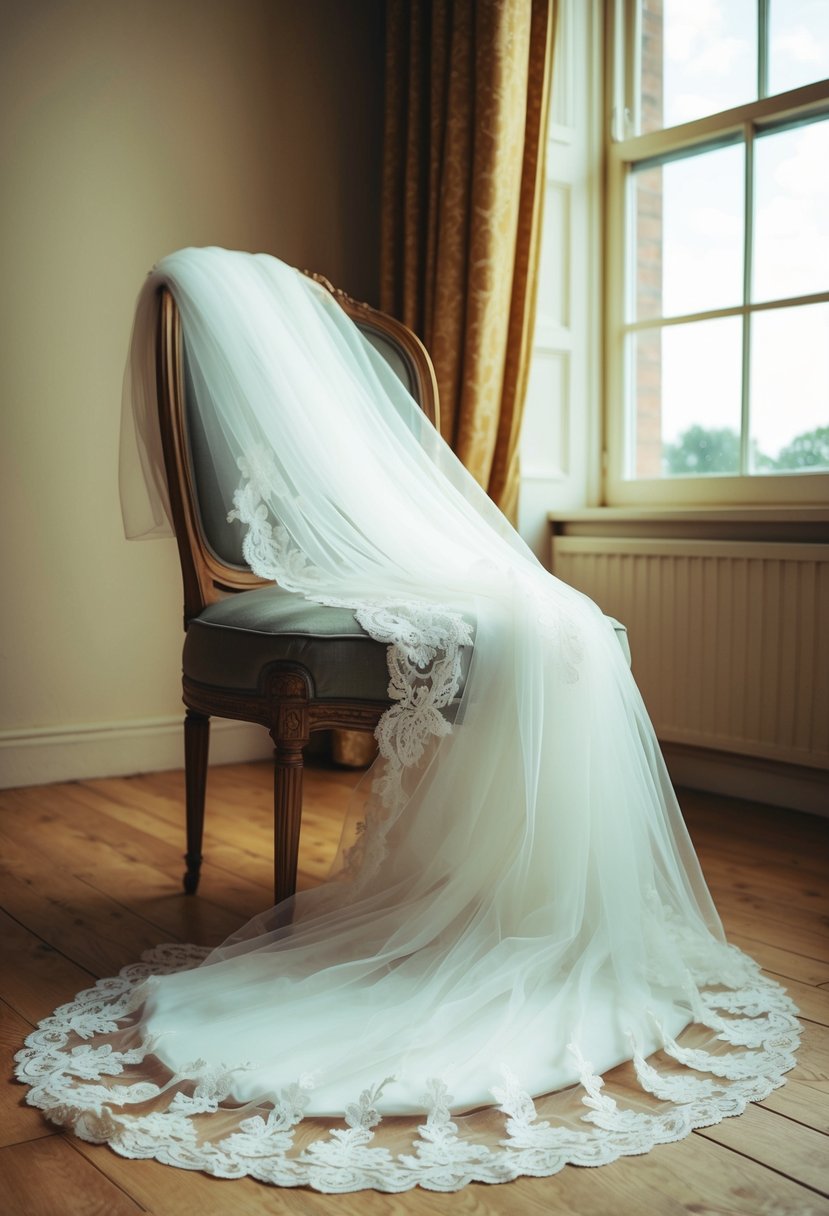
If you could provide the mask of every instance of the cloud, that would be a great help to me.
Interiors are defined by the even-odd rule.
[[[664,48],[665,58],[676,63],[687,63],[697,55],[699,41],[711,43],[719,39],[723,24],[723,12],[717,0],[667,0],[664,17]]]
[[[739,59],[750,53],[752,48],[747,39],[735,37],[724,37],[710,43],[695,56],[688,64],[688,76],[705,76],[724,77],[730,74]]]
[[[795,146],[791,154],[780,161],[774,172],[774,181],[779,188],[791,195],[805,197],[820,203],[825,208],[829,208],[829,119],[802,127],[794,136],[790,133],[780,134],[781,147],[795,139]],[[771,141],[775,136],[767,136]]]
[[[682,92],[672,95],[668,95],[666,99],[666,125],[677,125],[687,122],[728,107],[730,100],[723,101],[711,93]]]
[[[816,38],[813,32],[804,25],[799,25],[772,38],[772,57],[775,53],[788,55],[792,59],[801,63],[810,63],[819,62],[826,58],[826,52],[820,41]]]
[[[740,104],[756,95],[755,49],[756,45],[756,7],[751,0],[666,0],[664,12],[664,110],[667,126],[681,123]]]
[[[725,238],[729,241],[742,241],[743,231],[743,220],[741,215],[713,206],[704,206],[697,209],[693,217],[693,230],[700,235],[710,239]]]

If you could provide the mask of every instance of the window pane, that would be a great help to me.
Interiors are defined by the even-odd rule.
[[[669,127],[754,100],[757,94],[757,0],[641,0],[641,72],[640,87],[641,129],[647,131]]]
[[[645,477],[739,473],[740,463],[741,387],[742,363],[740,318],[732,317],[641,331],[631,336],[635,393],[633,427],[635,437],[630,476]]]
[[[752,319],[751,349],[751,463],[753,472],[787,472],[811,468],[829,468],[829,304],[817,304],[758,313]]]
[[[769,20],[769,91],[771,95],[826,78],[829,74],[829,5],[826,0],[771,0]]]
[[[755,144],[755,214],[753,299],[761,301],[829,290],[829,119],[761,136]]]
[[[704,152],[634,173],[636,218],[636,318],[643,319],[684,314],[738,305],[742,300],[744,210],[743,206],[744,148],[741,144]]]

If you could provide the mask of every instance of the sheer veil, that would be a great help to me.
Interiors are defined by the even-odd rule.
[[[782,1082],[798,1038],[793,1005],[750,959],[727,944],[685,829],[648,717],[610,625],[592,602],[545,571],[428,423],[406,391],[323,288],[270,256],[189,249],[161,261],[140,296],[128,370],[122,468],[126,525],[134,535],[165,529],[165,493],[155,421],[155,371],[149,359],[155,294],[165,282],[177,298],[198,407],[215,461],[237,460],[240,483],[227,510],[245,528],[244,555],[254,571],[319,603],[347,606],[388,652],[391,706],[378,727],[380,754],[366,784],[361,826],[331,881],[259,916],[211,953],[169,945],[65,1006],[31,1035],[17,1070],[48,1117],[129,1156],[147,1156],[207,1172],[329,1191],[438,1189],[552,1173],[568,1162],[601,1164],[735,1114]],[[610,1069],[632,1060],[621,1081]]]

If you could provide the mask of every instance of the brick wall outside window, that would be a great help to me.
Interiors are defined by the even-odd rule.
[[[636,316],[658,316],[662,314],[662,259],[663,225],[662,168],[653,168],[637,174],[637,243]],[[659,477],[662,465],[661,391],[662,382],[659,333],[640,334],[636,349],[636,442],[635,475],[640,478]],[[642,131],[661,129],[663,118],[663,0],[642,0],[641,117]]]

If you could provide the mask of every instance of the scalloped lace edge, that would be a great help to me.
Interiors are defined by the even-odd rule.
[[[124,1053],[86,1043],[90,1037],[115,1031],[118,1020],[140,1007],[153,976],[199,965],[207,951],[194,946],[171,944],[154,948],[115,977],[103,979],[39,1024],[16,1057],[18,1080],[31,1086],[26,1101],[44,1111],[47,1118],[91,1142],[108,1144],[123,1157],[146,1158],[224,1178],[250,1177],[276,1186],[306,1186],[328,1194],[368,1189],[397,1193],[417,1186],[436,1191],[456,1191],[471,1182],[502,1183],[523,1176],[550,1176],[568,1164],[591,1166],[606,1165],[621,1156],[647,1153],[655,1144],[681,1140],[693,1130],[741,1113],[749,1102],[761,1100],[780,1085],[792,1066],[800,1032],[793,1003],[777,984],[760,975],[755,963],[731,946],[751,983],[743,988],[703,993],[705,1023],[720,1031],[717,1037],[749,1049],[723,1053],[684,1048],[664,1033],[662,1050],[686,1067],[687,1073],[659,1073],[632,1040],[631,1055],[641,1089],[671,1107],[654,1113],[625,1109],[604,1089],[604,1084],[575,1042],[568,1047],[578,1072],[586,1128],[559,1127],[539,1117],[533,1099],[507,1070],[492,1097],[504,1117],[504,1138],[492,1148],[461,1135],[451,1116],[449,1088],[440,1077],[429,1081],[424,1099],[426,1116],[414,1135],[410,1153],[395,1154],[373,1144],[381,1118],[375,1107],[386,1080],[360,1093],[343,1111],[343,1124],[295,1153],[294,1130],[303,1119],[312,1083],[303,1077],[239,1122],[238,1130],[214,1143],[202,1139],[200,1120],[218,1111],[231,1092],[237,1066],[193,1064],[163,1087],[185,1084],[192,1092],[176,1091],[166,1110],[143,1114],[124,1112],[124,1107],[159,1097],[162,1087],[144,1079],[129,1084],[124,1073],[153,1053],[152,1039]],[[98,1083],[105,1077],[118,1077],[117,1090]]]

